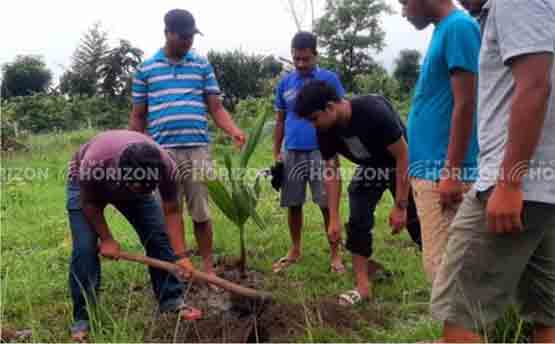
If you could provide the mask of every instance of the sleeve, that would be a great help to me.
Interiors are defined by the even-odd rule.
[[[146,104],[147,102],[148,89],[147,76],[143,70],[141,65],[136,72],[133,79],[132,88],[132,100],[133,104]]]
[[[499,41],[500,50],[504,63],[515,57],[522,55],[536,53],[554,52],[555,48],[555,8],[549,5],[550,1],[531,0],[527,1],[517,0],[504,0],[502,1],[496,1],[493,8]]]
[[[284,79],[281,79],[276,88],[275,103],[274,105],[275,111],[286,111],[286,104],[285,100],[283,96],[284,89]]]
[[[374,110],[376,120],[375,124],[378,128],[377,132],[381,133],[382,137],[381,138],[382,143],[386,146],[388,146],[398,141],[403,135],[403,128],[400,122],[400,118],[398,114],[388,101],[384,98],[380,98],[380,101],[376,102],[376,106]]]
[[[339,98],[344,98],[346,93],[344,88],[340,80],[337,75],[337,74],[332,72],[331,75],[329,82],[335,89]]]
[[[203,72],[203,91],[205,95],[218,95],[221,93],[212,65],[208,62],[206,61]]]
[[[456,69],[461,69],[465,71],[477,74],[479,69],[479,54],[481,42],[479,25],[474,20],[469,18],[468,20],[458,20],[452,24],[447,33],[446,42],[445,57],[449,71]]]
[[[320,151],[322,156],[322,160],[326,161],[334,158],[337,154],[337,146],[336,142],[330,134],[319,131],[317,131],[317,139]]]

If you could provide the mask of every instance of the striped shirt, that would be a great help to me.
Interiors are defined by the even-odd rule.
[[[166,148],[201,146],[209,144],[207,118],[207,108],[204,97],[208,95],[217,95],[221,93],[211,65],[207,60],[191,52],[187,53],[179,63],[175,64],[169,61],[162,48],[153,57],[145,61],[139,68],[134,77],[132,89],[133,104],[147,104],[148,109],[147,126],[148,133],[157,143]]]

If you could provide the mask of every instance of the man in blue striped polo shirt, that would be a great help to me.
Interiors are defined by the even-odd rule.
[[[328,229],[329,215],[322,177],[322,161],[316,137],[316,132],[311,123],[297,115],[294,109],[297,94],[306,83],[315,80],[322,80],[333,86],[340,98],[346,94],[336,74],[317,66],[317,37],[311,33],[301,31],[296,34],[292,40],[291,49],[295,70],[287,75],[280,81],[276,91],[276,123],[273,152],[275,160],[284,162],[284,179],[281,192],[281,206],[288,209],[288,220],[292,246],[287,255],[278,260],[273,266],[273,271],[278,272],[297,262],[301,257],[301,234],[303,219],[303,205],[305,201],[307,183],[311,189],[312,199],[321,209],[325,224],[324,230]],[[340,273],[345,271],[339,254],[338,245],[330,241],[331,257],[331,270]]]
[[[203,261],[203,271],[212,274],[212,228],[209,211],[207,189],[199,176],[208,172],[212,166],[209,148],[208,125],[207,113],[210,113],[216,125],[227,133],[240,148],[246,140],[244,133],[237,127],[220,101],[220,90],[211,65],[207,60],[190,51],[196,34],[200,33],[190,12],[180,9],[173,9],[164,16],[166,44],[153,57],[145,61],[139,68],[133,81],[133,108],[130,118],[130,129],[142,132],[146,132],[159,144],[166,149],[175,160],[178,167],[180,205],[183,209],[183,196],[185,197],[187,208],[193,222],[195,235]],[[186,252],[175,252],[177,257],[183,257]]]

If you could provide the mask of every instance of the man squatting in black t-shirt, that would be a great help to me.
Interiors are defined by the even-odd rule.
[[[388,218],[393,234],[398,234],[406,225],[413,241],[420,246],[420,227],[408,180],[408,152],[405,128],[399,116],[385,97],[377,95],[358,97],[351,100],[340,99],[333,88],[321,81],[313,81],[303,87],[296,99],[296,111],[300,117],[309,120],[316,128],[319,147],[325,164],[324,179],[330,216],[328,234],[330,241],[341,241],[339,207],[341,196],[341,181],[338,154],[359,165],[348,188],[350,212],[349,221],[347,225],[347,239],[346,246],[353,256],[353,267],[356,278],[356,289],[340,295],[340,302],[344,304],[353,304],[368,298],[369,258],[372,254],[372,230],[374,223],[374,211],[385,190],[389,189],[395,199],[395,203]]]

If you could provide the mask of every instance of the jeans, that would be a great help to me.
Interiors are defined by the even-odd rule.
[[[69,272],[69,284],[73,305],[73,316],[75,321],[88,320],[87,301],[91,305],[95,304],[101,281],[101,267],[98,252],[98,236],[96,231],[91,227],[86,218],[80,204],[80,188],[78,182],[69,180],[67,184],[67,209],[72,235],[73,246]],[[165,228],[164,216],[160,205],[152,195],[139,195],[131,201],[119,202],[112,204],[126,217],[137,233],[143,246],[145,247],[147,256],[166,261],[174,262],[176,258],[170,246],[168,237]],[[172,275],[165,271],[153,268],[149,269],[153,290],[162,312],[172,310],[183,302],[183,285]]]
[[[360,256],[369,257],[372,255],[372,245],[373,241],[372,230],[374,226],[374,213],[381,198],[386,189],[389,189],[393,197],[395,197],[396,187],[396,177],[393,168],[388,172],[386,178],[375,178],[371,179],[366,176],[376,176],[375,168],[359,166],[348,188],[350,213],[349,217],[349,221],[346,227],[347,231],[347,235],[346,248],[351,252]],[[409,195],[407,213],[407,229],[413,241],[421,248],[421,234],[420,225],[414,200],[411,192],[409,190]],[[366,173],[364,169],[370,169],[370,173]]]

